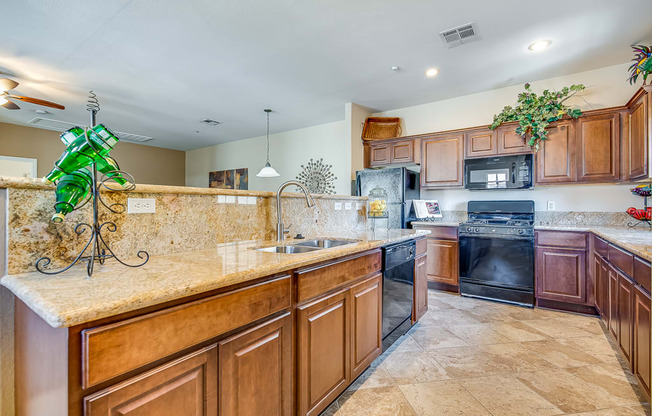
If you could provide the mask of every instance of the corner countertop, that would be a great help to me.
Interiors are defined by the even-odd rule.
[[[105,265],[97,266],[92,278],[87,278],[85,266],[76,267],[59,275],[50,276],[35,272],[4,276],[0,282],[49,324],[53,327],[69,327],[167,302],[242,283],[324,261],[398,242],[425,237],[430,231],[406,230],[379,230],[345,236],[358,241],[353,244],[298,254],[285,254],[264,252],[253,250],[258,247],[275,245],[275,242],[247,241],[219,244],[211,249],[157,256],[152,256],[145,266],[138,268],[129,268],[109,260]]]
[[[561,226],[540,225],[535,225],[535,230],[589,232],[591,232],[604,239],[647,260],[652,262],[652,231],[646,228],[614,227],[591,225]],[[413,225],[424,226],[446,226],[453,227],[460,225],[456,222],[439,222],[421,221],[419,222],[412,222]]]

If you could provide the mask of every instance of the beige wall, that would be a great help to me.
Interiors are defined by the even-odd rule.
[[[442,209],[465,211],[468,200],[509,199],[530,199],[535,201],[536,211],[546,211],[548,201],[555,201],[556,211],[587,211],[610,212],[624,211],[630,206],[642,207],[642,199],[632,195],[629,190],[633,185],[570,185],[568,186],[538,186],[526,191],[471,191],[460,189],[429,191],[422,191],[422,198],[439,200]],[[375,114],[376,116],[402,117],[404,135],[410,135],[490,124],[494,115],[506,105],[513,105],[524,86],[517,85],[430,103]],[[624,105],[641,85],[630,86],[625,80],[629,64],[621,64],[573,74],[531,82],[533,90],[539,93],[544,89],[559,89],[572,84],[583,83],[587,88],[585,92],[568,100],[568,104],[585,110]]]
[[[121,168],[134,176],[136,182],[144,184],[177,185],[181,186],[185,185],[185,152],[181,151],[122,142],[117,145],[111,154],[118,162]],[[37,176],[42,177],[48,173],[65,148],[59,139],[59,133],[54,131],[5,123],[0,123],[0,155],[18,157],[34,158],[38,159]]]

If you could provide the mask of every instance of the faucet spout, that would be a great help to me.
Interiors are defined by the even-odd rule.
[[[298,187],[305,194],[306,202],[308,207],[315,207],[315,202],[312,196],[306,187],[301,183],[295,180],[290,180],[283,183],[279,188],[277,192],[277,196],[276,200],[277,204],[277,242],[283,242],[285,233],[289,232],[289,230],[286,230],[282,222],[281,194],[286,187],[293,185]]]

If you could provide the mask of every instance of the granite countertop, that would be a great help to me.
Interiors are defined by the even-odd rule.
[[[138,268],[129,268],[109,259],[105,265],[97,266],[92,277],[87,279],[85,266],[76,267],[59,275],[50,276],[35,272],[4,276],[0,282],[49,324],[53,327],[68,327],[229,286],[324,261],[402,241],[425,236],[430,231],[404,230],[377,230],[344,236],[358,241],[354,244],[298,254],[286,254],[262,252],[253,249],[258,247],[275,245],[275,242],[249,241],[220,244],[211,249],[157,256],[152,256],[145,266]]]

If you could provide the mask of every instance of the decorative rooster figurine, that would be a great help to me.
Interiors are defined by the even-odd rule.
[[[642,74],[643,78],[643,86],[646,82],[647,76],[652,73],[652,51],[651,47],[640,45],[631,45],[635,53],[633,61],[634,62],[629,69],[630,72],[629,83],[632,84],[636,83],[638,76]]]

